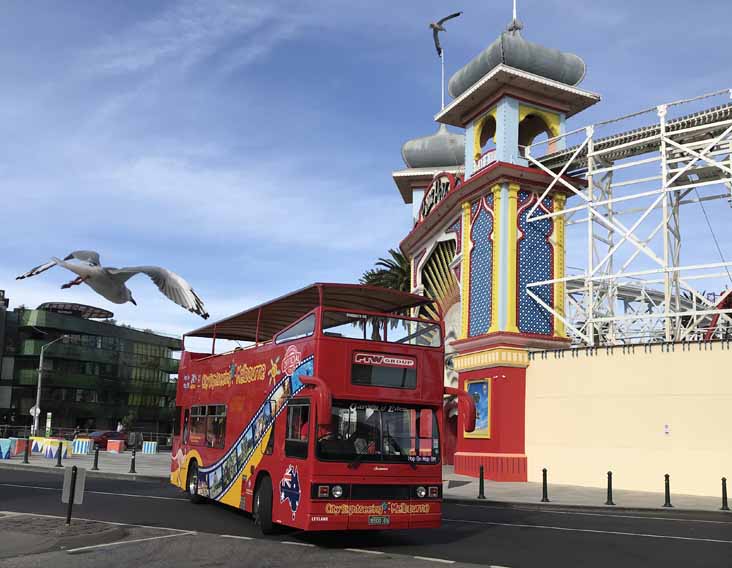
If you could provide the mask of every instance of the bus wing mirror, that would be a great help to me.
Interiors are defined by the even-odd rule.
[[[332,400],[330,389],[324,381],[318,377],[308,376],[303,376],[299,378],[303,384],[312,386],[314,390],[314,399],[317,410],[317,414],[318,426],[330,426],[332,420],[331,416]]]
[[[458,399],[458,410],[463,419],[464,432],[473,432],[475,428],[476,415],[475,400],[465,391],[450,387],[444,387],[445,394],[456,396]]]

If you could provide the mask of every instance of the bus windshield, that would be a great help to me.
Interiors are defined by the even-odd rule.
[[[427,347],[440,347],[442,339],[439,323],[431,320],[416,321],[395,316],[385,316],[381,317],[349,312],[325,311],[322,317],[322,327],[324,336],[385,342]]]
[[[321,431],[317,444],[318,457],[322,460],[331,461],[345,461],[355,464],[362,462],[407,462],[417,464],[435,464],[439,462],[440,451],[437,418],[433,409],[358,402],[333,402],[332,409],[332,418],[330,426],[325,432]]]

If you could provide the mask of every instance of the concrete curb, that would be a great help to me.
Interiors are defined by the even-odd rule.
[[[112,479],[134,481],[157,482],[169,482],[169,477],[138,474],[129,474],[99,471],[94,471],[87,469],[87,477]],[[30,471],[63,475],[66,466],[59,468],[54,467],[38,466],[31,464],[13,464],[0,462],[0,470]]]
[[[662,507],[640,507],[593,505],[565,504],[552,502],[546,503],[534,502],[479,500],[474,498],[452,497],[443,495],[443,500],[455,503],[476,506],[486,506],[510,509],[520,509],[536,511],[544,511],[552,509],[560,509],[590,512],[630,512],[643,513],[656,512],[670,513],[677,512],[703,514],[710,514],[722,516],[732,516],[732,512],[717,510],[686,508],[675,506],[671,509]]]

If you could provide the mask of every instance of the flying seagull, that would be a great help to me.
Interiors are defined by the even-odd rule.
[[[458,12],[450,15],[439,20],[435,24],[434,22],[429,24],[429,28],[433,29],[433,37],[438,56],[438,57],[442,57],[442,49],[439,40],[439,32],[447,32],[443,25],[447,21],[454,18],[460,16],[463,12]]]
[[[166,297],[189,311],[206,319],[210,316],[205,309],[202,301],[188,283],[179,275],[162,267],[152,266],[143,266],[119,268],[105,267],[101,266],[99,254],[94,251],[73,251],[62,260],[55,257],[50,261],[40,265],[17,277],[18,280],[38,275],[58,265],[75,273],[78,277],[63,285],[62,290],[84,283],[111,302],[118,304],[129,302],[137,305],[125,283],[131,278],[141,273],[146,274]]]

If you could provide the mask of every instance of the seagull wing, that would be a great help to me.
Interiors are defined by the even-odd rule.
[[[66,260],[76,259],[93,265],[100,266],[100,258],[99,254],[95,251],[85,250],[81,250],[72,252],[63,259]]]
[[[52,268],[58,264],[53,260],[37,266],[31,269],[25,273],[20,275],[16,277],[16,280],[24,279],[30,277],[35,276]]]
[[[142,273],[148,275],[163,294],[177,304],[191,312],[206,319],[210,316],[205,310],[203,302],[188,283],[179,275],[162,267],[150,266],[140,266],[116,269],[110,268],[106,272],[119,283],[123,283],[138,274]]]
[[[64,258],[64,261],[74,259],[79,260],[93,266],[100,266],[100,258],[98,253],[94,251],[81,250],[72,252]],[[15,278],[18,280],[34,276],[46,271],[55,266],[60,265],[72,270],[65,262],[60,261],[54,257],[54,259],[50,261],[35,267]]]
[[[438,30],[437,29],[433,29],[433,37],[438,57],[442,57],[442,49],[439,40]]]
[[[440,26],[445,22],[449,20],[457,17],[461,15],[463,13],[461,12],[457,12],[445,17],[441,19],[437,22],[437,25]]]

